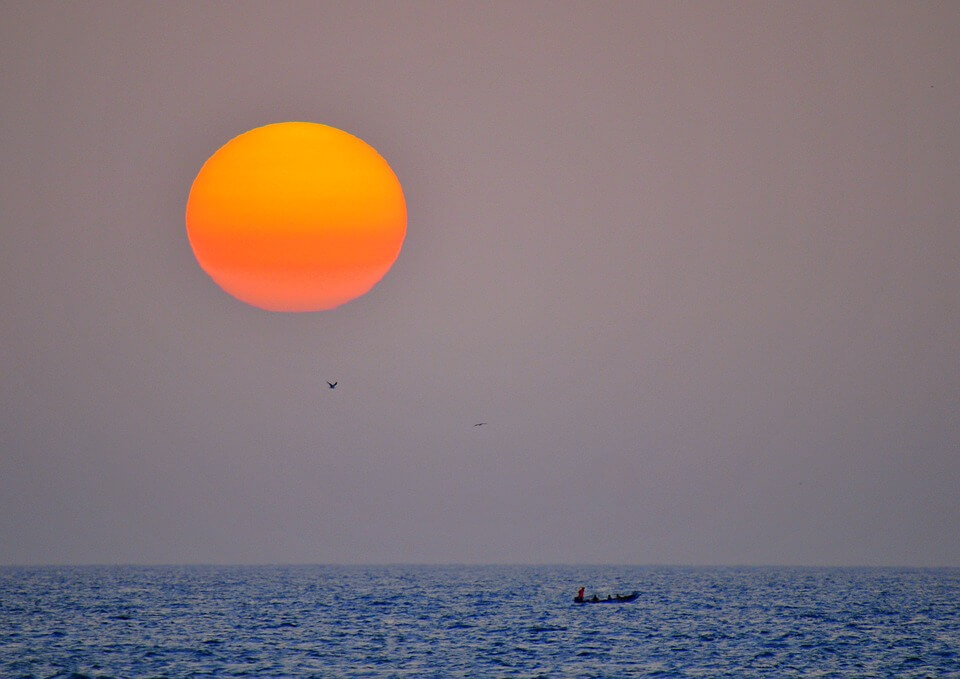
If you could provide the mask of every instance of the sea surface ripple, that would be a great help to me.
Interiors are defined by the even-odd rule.
[[[960,677],[960,569],[707,568],[584,566],[286,566],[228,567],[208,566],[0,567],[0,677],[466,677],[485,676],[508,677]],[[641,596],[633,604],[575,605],[571,599],[580,585],[604,595],[638,590]]]

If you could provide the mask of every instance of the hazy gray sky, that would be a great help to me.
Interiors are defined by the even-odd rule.
[[[960,564],[960,2],[563,3],[76,3],[6,2],[0,16],[0,563],[553,562],[729,564]],[[184,208],[191,182],[207,157],[229,139],[255,126],[287,120],[323,122],[363,138],[386,158],[404,186],[409,220],[405,246],[391,272],[370,294],[331,313],[279,314],[256,310],[224,294],[197,266],[185,234]]]

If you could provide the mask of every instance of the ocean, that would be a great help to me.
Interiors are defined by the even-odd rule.
[[[960,677],[960,569],[721,567],[515,566],[397,566],[157,566],[0,567],[0,677],[13,677],[567,677]],[[639,599],[631,603],[577,605],[572,600],[580,586],[602,595],[640,591]]]

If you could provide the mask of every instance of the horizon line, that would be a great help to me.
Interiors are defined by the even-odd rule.
[[[122,567],[157,568],[209,567],[235,568],[298,567],[454,567],[460,568],[493,567],[531,568],[546,567],[589,568],[612,567],[647,568],[728,569],[893,569],[916,570],[959,570],[960,565],[862,564],[828,564],[724,563],[681,563],[659,562],[636,563],[592,562],[423,562],[416,561],[376,562],[292,562],[83,562],[38,562],[0,563],[0,568],[99,568]]]

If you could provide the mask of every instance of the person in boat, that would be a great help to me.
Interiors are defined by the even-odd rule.
[[[576,598],[576,600],[581,601],[583,601],[584,597],[585,587],[581,587],[578,591]]]
[[[611,600],[613,598],[612,595],[608,594],[607,599],[607,600]]]
[[[596,595],[595,593],[592,599],[593,602],[598,602],[599,600],[597,593]]]

